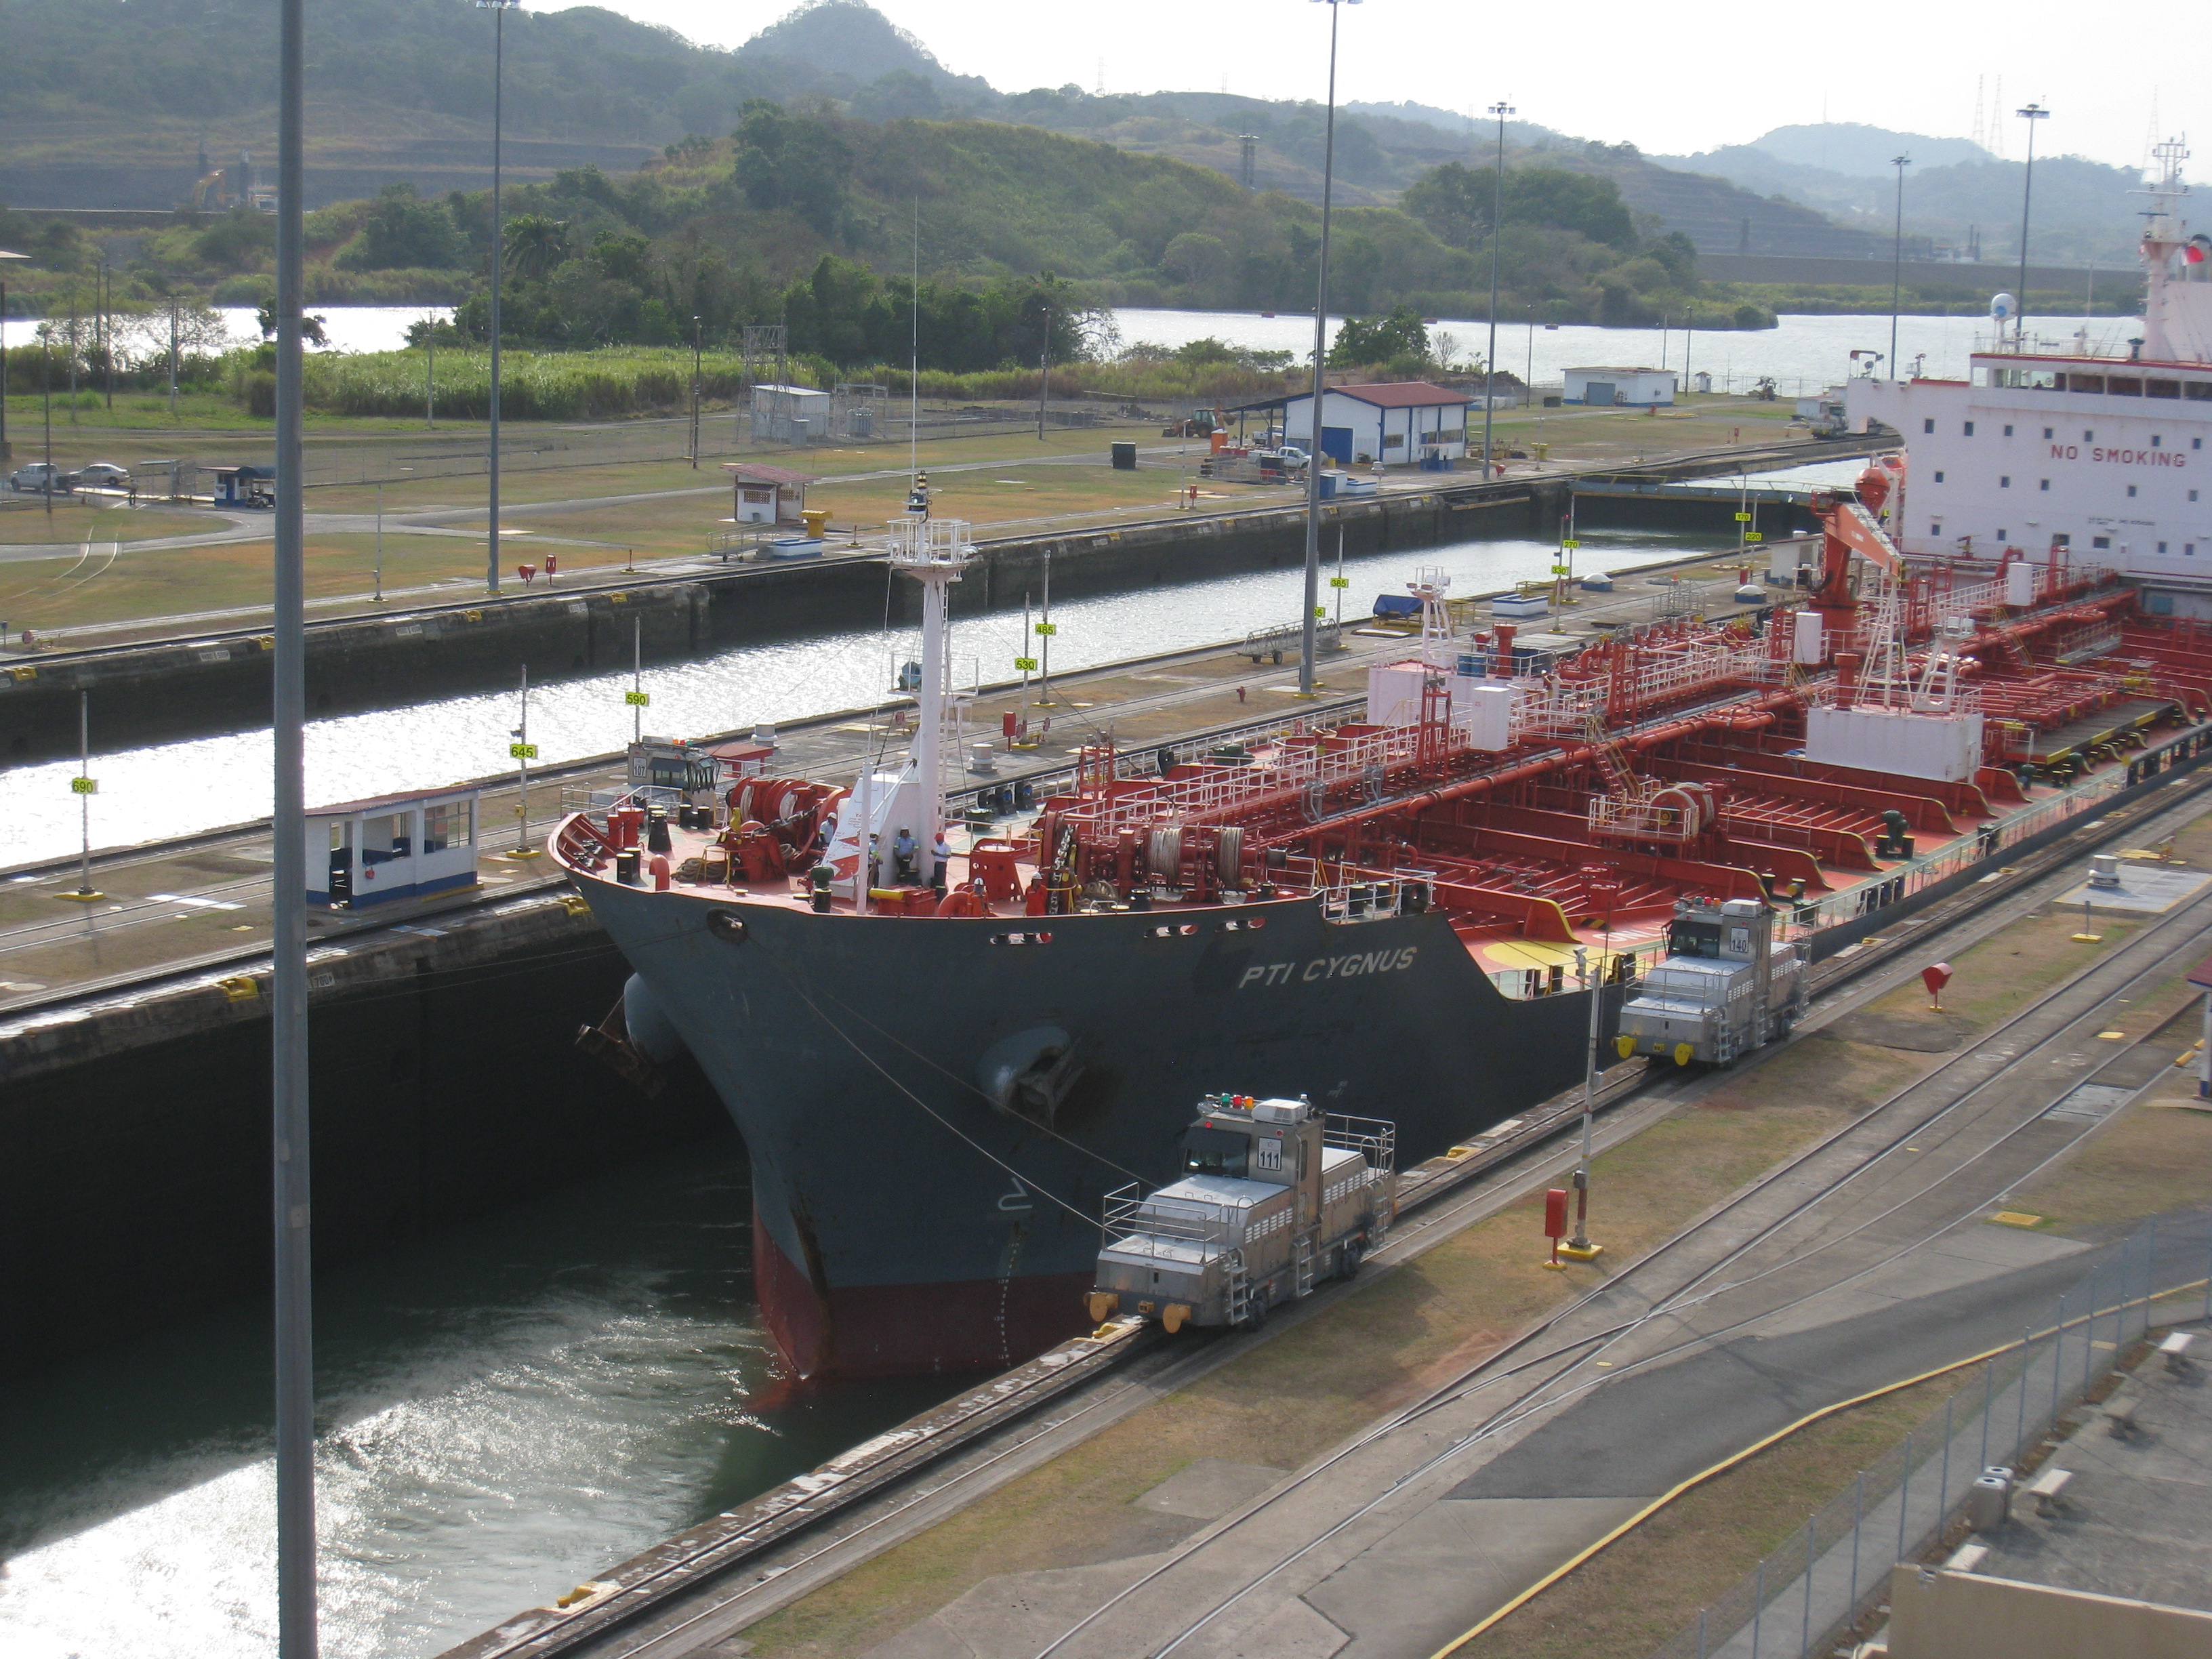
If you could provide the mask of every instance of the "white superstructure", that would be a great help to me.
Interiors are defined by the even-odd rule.
[[[2034,339],[2003,320],[2011,302],[1999,295],[1997,334],[1972,356],[1968,380],[1851,379],[1845,389],[1851,429],[1877,422],[1905,437],[1911,463],[1904,489],[1889,507],[1887,530],[1907,553],[2001,559],[2008,548],[2039,557],[2057,546],[2073,561],[2107,564],[2171,600],[2151,607],[2212,615],[2212,272],[2206,237],[2186,238],[2179,215],[2181,145],[2164,144],[2142,246],[2147,279],[2146,315],[2118,346],[2094,344],[2084,333],[2065,342]]]

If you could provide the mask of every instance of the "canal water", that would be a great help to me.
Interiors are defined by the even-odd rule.
[[[561,1593],[630,1554],[804,1470],[957,1390],[960,1376],[793,1392],[780,1384],[750,1298],[749,1180],[734,1133],[580,1184],[410,1249],[319,1277],[316,1304],[324,1650],[334,1659],[418,1659]],[[0,1389],[0,1650],[18,1659],[262,1659],[275,1651],[269,1337],[261,1309],[247,1307],[137,1337]]]
[[[686,736],[722,732],[867,706],[893,684],[898,664],[916,655],[919,640],[906,630],[816,633],[647,670],[653,730]],[[521,711],[518,695],[502,690],[314,721],[307,734],[309,803],[335,803],[501,773]],[[122,845],[256,819],[270,811],[270,738],[264,729],[127,750],[100,749],[98,699],[94,700],[91,835],[95,848]],[[1303,573],[1294,567],[1068,600],[1054,605],[1051,666],[1057,672],[1242,638],[1247,632],[1296,620],[1302,602]],[[1557,550],[1549,542],[1504,538],[1347,559],[1345,615],[1368,615],[1379,592],[1402,593],[1417,567],[1441,567],[1460,592],[1481,592],[1547,574]],[[616,751],[629,740],[634,716],[623,700],[630,676],[622,672],[532,685],[528,732],[544,765]],[[4,774],[12,805],[0,866],[68,855],[80,846],[80,799],[70,793],[75,760],[16,768]],[[1023,626],[1019,605],[963,613],[953,589],[955,675],[964,684],[1012,679]],[[1733,539],[1594,531],[1583,537],[1579,568],[1624,568],[1733,544]]]

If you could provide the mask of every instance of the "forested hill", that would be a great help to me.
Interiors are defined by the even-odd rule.
[[[506,131],[510,177],[536,180],[587,163],[624,171],[672,142],[727,135],[747,100],[763,96],[793,108],[817,101],[854,120],[980,118],[1036,127],[1239,175],[1239,134],[1255,137],[1257,188],[1318,201],[1324,120],[1317,104],[1196,91],[1095,96],[1073,85],[1006,92],[952,70],[861,0],[813,0],[730,52],[592,7],[505,15]],[[247,150],[266,165],[274,143],[273,19],[266,0],[0,0],[7,70],[0,78],[0,200],[19,206],[167,209],[187,197],[207,160],[225,167]],[[426,196],[488,183],[492,20],[469,0],[346,0],[313,8],[307,41],[309,204],[320,205],[405,180]],[[1653,167],[1626,146],[1595,146],[1518,122],[1508,132],[1512,148],[1547,153],[1547,164],[1612,177],[1633,210],[1686,232],[1704,251],[1855,252],[1864,234],[1842,230],[1808,208]],[[1384,206],[1432,166],[1481,154],[1484,134],[1445,130],[1425,106],[1370,105],[1341,113],[1336,128],[1337,200],[1348,206]]]
[[[274,106],[274,9],[264,0],[0,0],[0,40],[6,42],[8,70],[0,78],[0,117],[85,118],[100,112],[137,120],[221,124],[261,113]],[[766,47],[736,53],[697,46],[671,32],[589,5],[561,11],[510,10],[503,20],[507,122],[516,135],[663,143],[688,131],[726,131],[744,98],[848,93],[860,81],[781,58]],[[493,20],[468,0],[349,0],[313,7],[305,47],[312,126],[327,100],[473,121],[489,118]],[[873,56],[887,59],[903,43],[876,13],[857,6],[838,9],[874,20],[889,46]],[[910,67],[933,65],[923,52]]]

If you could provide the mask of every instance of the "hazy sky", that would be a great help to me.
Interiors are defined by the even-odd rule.
[[[2205,140],[2197,176],[2212,179],[2212,94],[2202,69],[2212,58],[2212,7],[2165,7],[2152,15],[2130,14],[2090,27],[2077,8],[2035,0],[2004,8],[1942,0],[1893,9],[1891,28],[1850,8],[1724,0],[1683,10],[1602,0],[1571,9],[1557,4],[1468,6],[1370,0],[1342,11],[1340,96],[1476,109],[1504,96],[1528,119],[1572,134],[1676,155],[1750,139],[1776,125],[1826,118],[1943,136],[1972,137],[1978,76],[1987,102],[2003,87],[2003,154],[2019,158],[2024,123],[2010,112],[2033,99],[2054,111],[2038,135],[2038,153],[2078,153],[2124,166],[2143,161],[2154,117],[2168,137],[2196,130]],[[952,71],[981,76],[1003,90],[1075,82],[1117,92],[1217,88],[1269,98],[1320,97],[1324,93],[1327,7],[1310,0],[1247,0],[1203,6],[1183,0],[1122,0],[1081,8],[1025,0],[877,0],[878,9],[926,43]],[[793,8],[789,0],[603,0],[613,9],[709,44],[736,46]]]

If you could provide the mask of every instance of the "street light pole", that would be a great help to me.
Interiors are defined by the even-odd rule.
[[[2028,268],[2028,249],[2034,144],[2037,123],[2049,118],[2050,112],[2033,102],[2016,112],[2028,123],[2023,198],[2023,216],[2021,239],[2018,289],[2014,309],[2016,341],[2024,345]]]
[[[1905,168],[1912,161],[1909,155],[1901,154],[1892,160],[1897,169],[1893,236],[1893,301],[1889,356],[1893,380],[1897,376],[1899,362],[1898,349],[1899,318],[1901,297],[1901,231],[1902,191]]]
[[[1590,1243],[1587,1225],[1589,1183],[1593,1152],[1595,1093],[1601,1016],[1605,956],[1600,951],[1596,972],[1591,972],[1586,948],[1577,945],[1575,951],[1577,970],[1591,1000],[1587,1036],[1585,1074],[1583,1093],[1580,1156],[1572,1182],[1577,1196],[1576,1231],[1571,1241],[1557,1246],[1557,1254],[1588,1261],[1602,1253],[1602,1247]]]
[[[1503,100],[1489,107],[1488,112],[1497,119],[1497,147],[1492,223],[1491,228],[1492,259],[1485,386],[1486,392],[1483,446],[1483,476],[1486,481],[1493,476],[1492,430],[1498,307],[1499,293],[1504,167],[1504,129],[1506,118],[1516,111]]]
[[[1052,311],[1049,296],[1042,299],[1042,338],[1040,349],[1040,386],[1037,412],[1037,439],[1042,442],[1046,436],[1046,421],[1048,396],[1049,335]]]
[[[304,0],[280,0],[278,173],[276,297],[276,509],[273,591],[272,1042],[273,1222],[276,1270],[275,1312],[277,1630],[279,1659],[315,1659],[318,1645],[311,1207],[304,783],[305,665],[302,465],[304,225]]]
[[[383,483],[380,480],[376,486],[375,562],[375,585],[374,601],[380,605],[383,601],[381,580],[383,560],[382,540],[382,497]]]
[[[694,327],[694,362],[691,380],[690,445],[690,463],[692,470],[697,470],[701,441],[700,416],[701,381],[701,318],[696,315],[691,319]]]
[[[1312,374],[1312,406],[1308,460],[1304,592],[1298,696],[1309,699],[1316,695],[1316,614],[1319,608],[1322,451],[1332,204],[1334,102],[1339,15],[1341,5],[1360,3],[1360,0],[1316,0],[1329,8],[1329,44],[1325,128],[1323,198],[1318,253]]]
[[[502,157],[503,23],[505,11],[519,4],[520,0],[474,0],[477,7],[495,11],[494,146],[491,238],[490,343],[488,477],[489,512],[487,571],[487,591],[495,596],[500,592],[500,448],[501,349],[501,290],[503,277],[503,232],[501,210]]]

